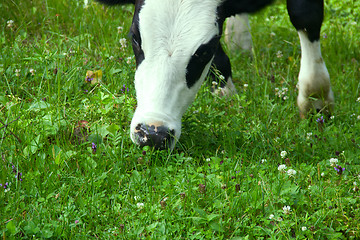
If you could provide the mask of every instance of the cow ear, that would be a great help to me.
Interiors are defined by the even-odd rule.
[[[135,4],[135,0],[95,0],[97,1],[104,4],[109,5],[127,4]]]
[[[244,13],[252,13],[257,11],[261,9],[269,4],[273,2],[273,0],[224,0],[219,8],[220,10],[221,17],[226,18],[237,14]]]

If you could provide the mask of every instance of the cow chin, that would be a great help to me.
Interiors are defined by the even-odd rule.
[[[156,149],[161,150],[168,149],[172,150],[180,136],[181,132],[181,119],[175,119],[165,114],[161,113],[147,112],[141,111],[141,109],[137,109],[135,113],[131,123],[130,134],[131,140],[137,145],[141,147],[148,146],[154,147]]]

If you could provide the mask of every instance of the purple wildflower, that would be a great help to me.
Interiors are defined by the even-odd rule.
[[[337,165],[333,168],[337,171],[337,174],[342,175],[343,171],[345,171],[345,168],[343,168],[339,165]]]
[[[79,222],[79,220],[75,220],[75,224],[78,224]]]
[[[324,119],[322,115],[321,117],[316,120],[316,122],[319,122],[317,123],[323,124],[324,123]]]
[[[90,82],[95,78],[87,77],[86,77],[86,81],[89,82]]]
[[[91,147],[93,151],[94,155],[96,153],[97,147],[95,143],[93,141],[92,143],[92,147]]]

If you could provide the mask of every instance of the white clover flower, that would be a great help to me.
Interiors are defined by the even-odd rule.
[[[306,138],[309,139],[310,139],[313,134],[314,133],[310,132],[305,135],[307,135]]]
[[[144,203],[137,203],[137,208],[142,209],[143,209],[144,205]]]
[[[120,46],[121,44],[121,49],[123,49],[124,50],[127,46],[127,42],[126,38],[122,38],[119,40]]]
[[[281,151],[280,156],[283,158],[285,158],[287,154],[287,152],[285,151]]]
[[[330,161],[329,159],[330,163],[331,166],[336,166],[337,162],[338,164],[338,159],[336,158],[330,158]]]
[[[123,27],[121,26],[119,26],[117,27],[118,33],[121,33],[123,31]]]
[[[14,25],[14,21],[12,20],[8,20],[7,22],[7,26],[8,28],[12,28]]]
[[[274,217],[274,214],[270,214],[269,217],[270,220],[274,219],[275,215]]]
[[[288,176],[291,177],[295,176],[297,172],[295,171],[297,170],[289,169],[287,172]]]
[[[308,227],[305,226],[301,227],[301,229],[302,231],[306,231],[308,229],[306,228]]]
[[[291,210],[290,206],[284,206],[283,208],[283,212],[286,214],[290,214]]]
[[[29,71],[33,77],[35,74],[36,70],[32,69],[29,70]]]
[[[278,170],[282,172],[285,172],[285,170],[287,167],[287,166],[283,164],[278,166]]]

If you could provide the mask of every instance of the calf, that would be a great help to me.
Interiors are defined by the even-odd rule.
[[[222,32],[225,19],[236,14],[254,12],[270,4],[273,0],[98,0],[109,5],[131,3],[136,5],[131,28],[132,45],[136,60],[135,86],[137,97],[137,107],[132,120],[130,130],[130,135],[133,142],[141,146],[149,145],[159,149],[173,148],[181,133],[181,120],[182,116],[195,97],[210,68],[211,64],[225,77],[220,86],[224,93],[236,92],[232,82],[231,67],[229,59],[223,50],[219,42]],[[322,58],[319,40],[321,27],[323,19],[323,0],[287,0],[287,7],[291,22],[298,32],[301,45],[301,66],[299,76],[299,93],[297,101],[302,117],[313,109],[319,111],[326,107],[330,109],[333,102],[333,94],[331,89],[328,71]]]

